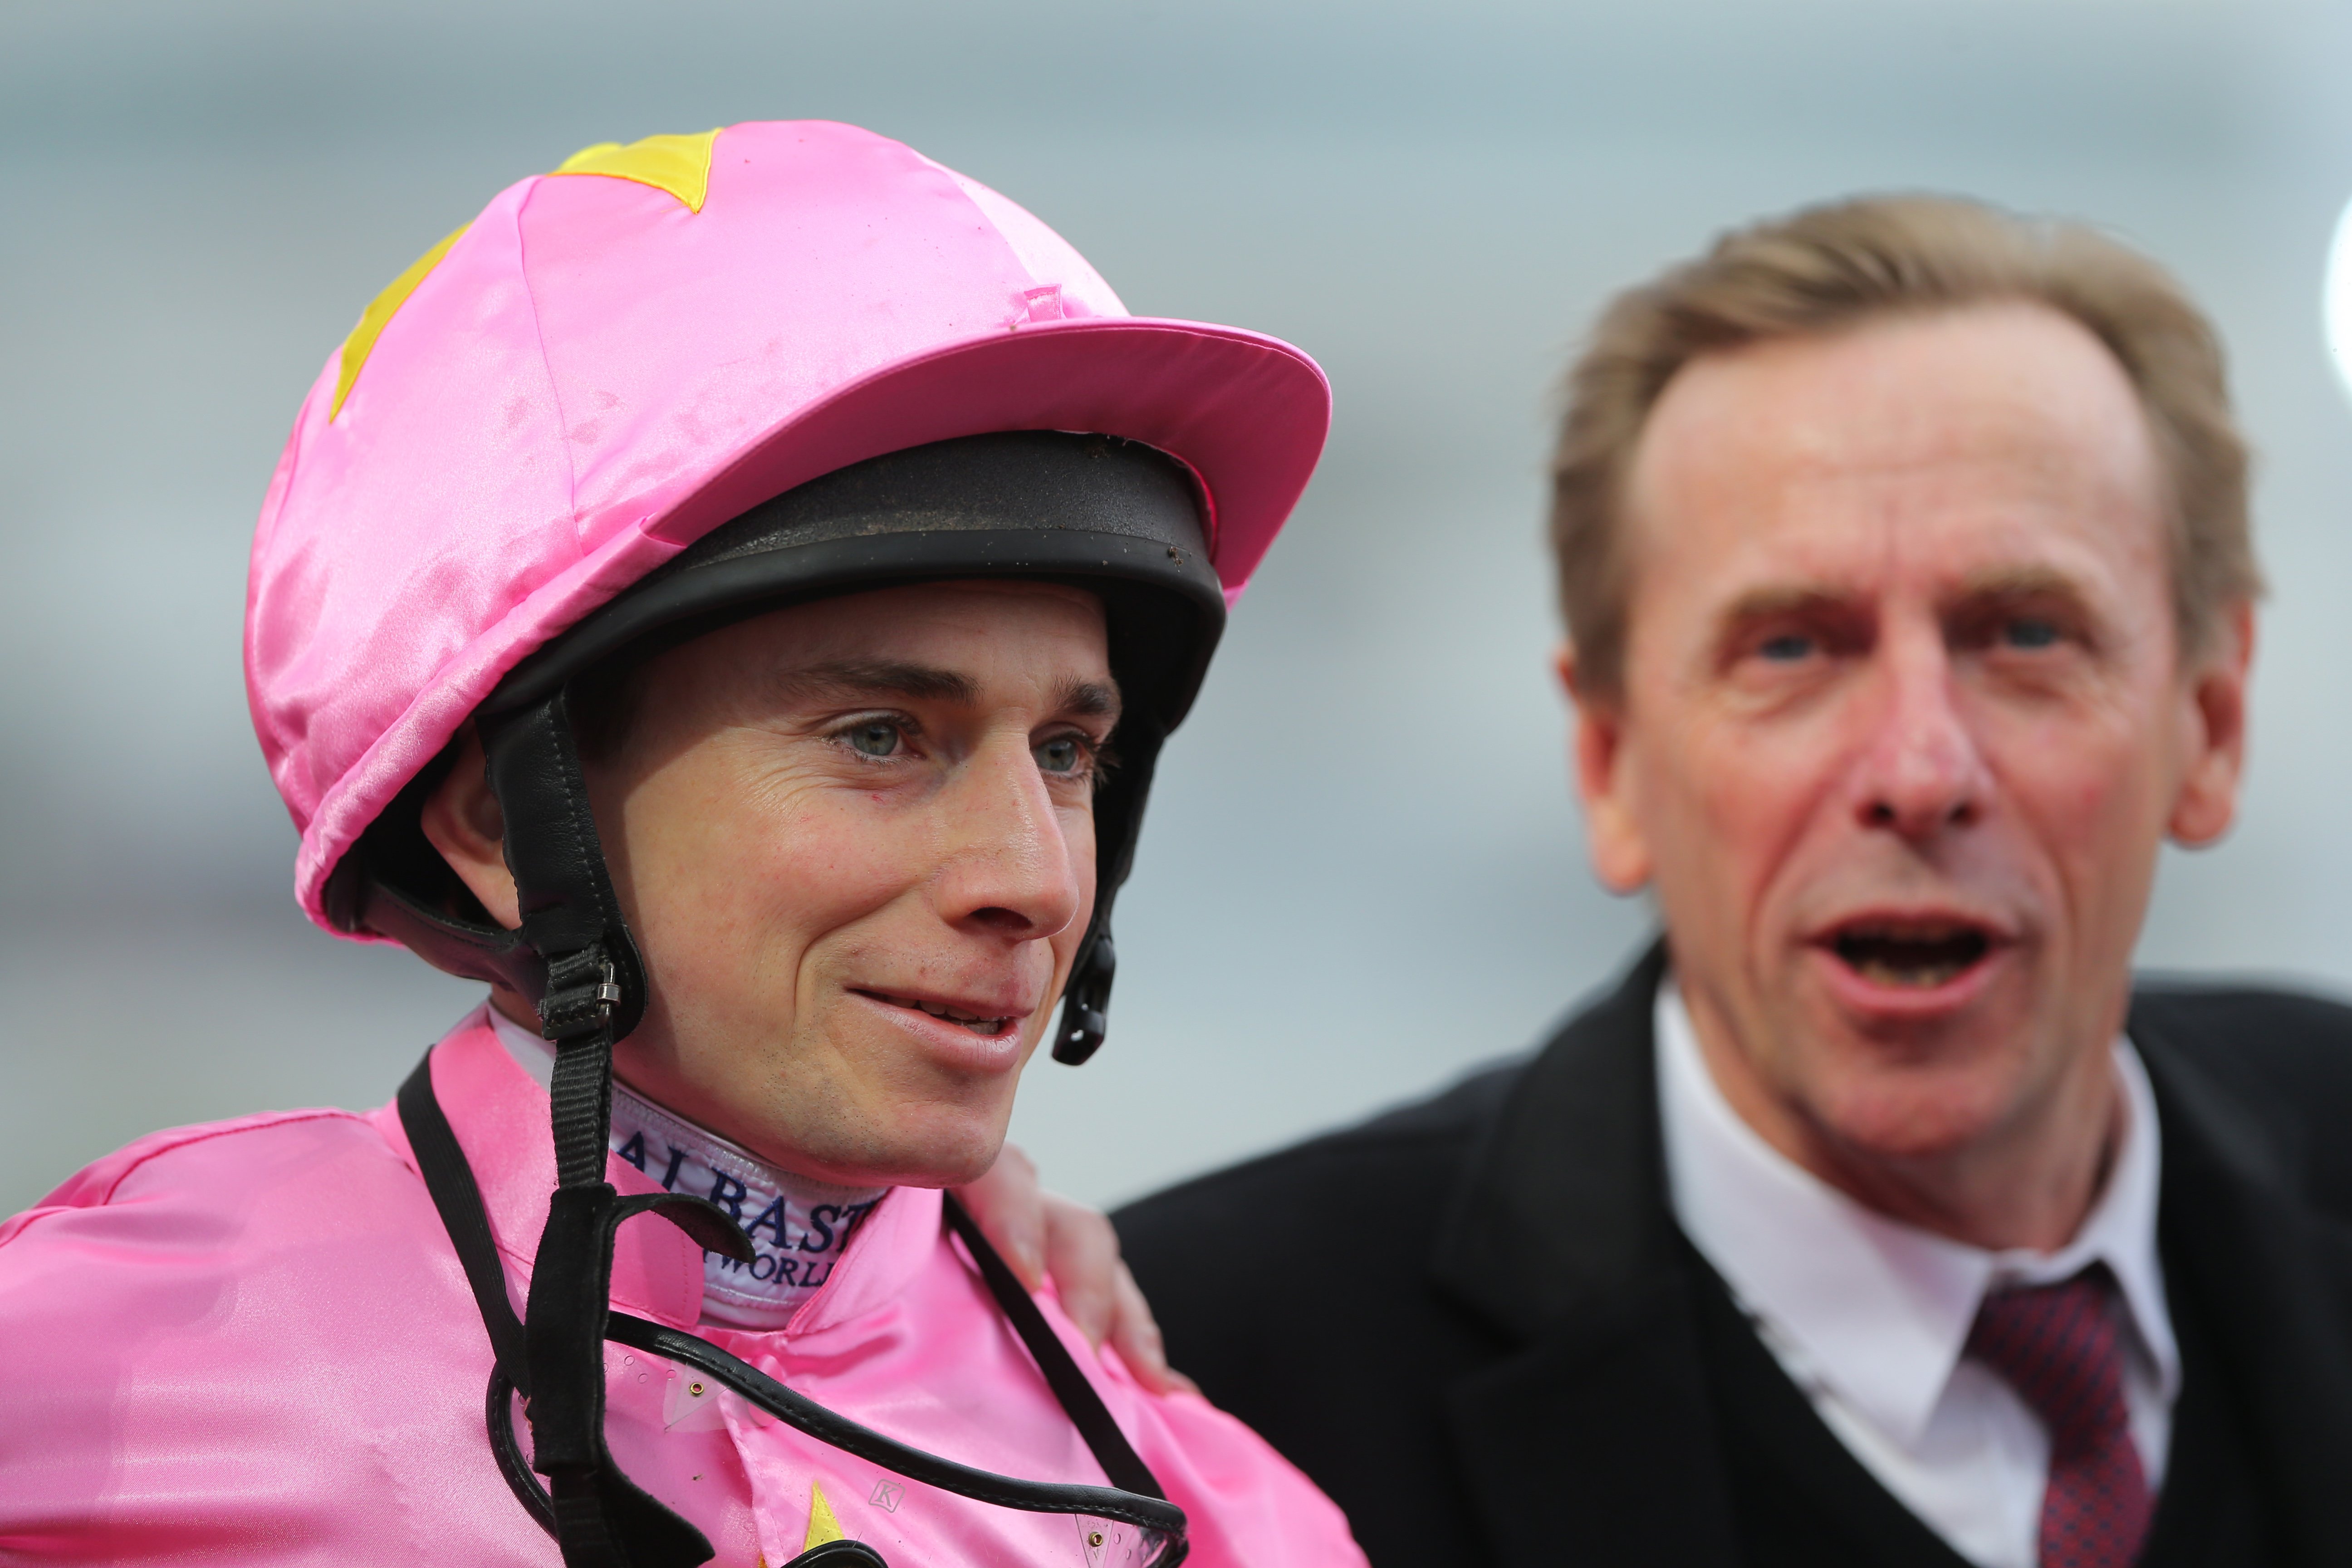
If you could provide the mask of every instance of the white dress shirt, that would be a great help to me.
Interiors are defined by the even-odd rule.
[[[2117,1282],[2126,1326],[2126,1390],[2133,1436],[2152,1491],[2162,1479],[2180,1372],[2155,1241],[2160,1142],[2152,1094],[2136,1051],[2119,1036],[2113,1055],[2126,1101],[2126,1126],[2105,1189],[2074,1240],[2056,1253],[1982,1250],[1888,1218],[1856,1203],[1775,1151],[1733,1110],[1706,1068],[1678,986],[1668,977],[1654,1004],[1660,1104],[1672,1204],[1682,1228],[1723,1279],[1764,1342],[1832,1430],[1880,1482],[1964,1557],[1986,1568],[2035,1568],[2050,1443],[2040,1421],[2003,1379],[1961,1353],[1985,1292],[1995,1286],[2063,1281],[2095,1261],[2105,1262]]]

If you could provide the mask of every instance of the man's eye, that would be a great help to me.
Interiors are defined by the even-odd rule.
[[[1087,756],[1085,744],[1077,738],[1066,736],[1045,742],[1036,747],[1034,753],[1041,768],[1048,773],[1066,774],[1076,773],[1083,768]]]
[[[2060,640],[2060,631],[2055,624],[2047,620],[2031,617],[2021,617],[2005,622],[2001,629],[2001,641],[2011,648],[2032,650],[2051,647]]]
[[[893,755],[899,750],[903,737],[898,725],[887,721],[872,721],[858,724],[845,731],[842,738],[856,751],[869,757],[883,758]]]
[[[1757,650],[1759,657],[1772,662],[1794,662],[1806,658],[1818,650],[1813,637],[1800,633],[1782,633],[1768,638],[1759,645]]]

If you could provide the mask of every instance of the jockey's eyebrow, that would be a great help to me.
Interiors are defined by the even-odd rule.
[[[860,699],[887,696],[973,707],[980,700],[979,684],[964,673],[905,661],[853,659],[829,661],[791,671],[781,683],[785,689],[798,696]]]
[[[865,700],[894,697],[911,700],[941,702],[966,707],[978,706],[982,696],[979,683],[962,672],[908,661],[852,659],[828,661],[792,671],[780,681],[782,689],[798,698]],[[1118,717],[1123,705],[1117,683],[1079,679],[1067,681],[1055,693],[1055,710],[1078,717]]]
[[[1122,710],[1121,695],[1114,682],[1099,682],[1081,679],[1069,682],[1060,689],[1055,704],[1056,710],[1080,717],[1117,717]]]

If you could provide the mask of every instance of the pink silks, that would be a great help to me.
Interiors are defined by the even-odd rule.
[[[482,1398],[492,1359],[482,1321],[390,1107],[362,1116],[331,1110],[271,1114],[154,1134],[89,1167],[37,1207],[0,1225],[0,1321],[9,1419],[0,1425],[0,1560],[126,1563],[211,1556],[244,1563],[556,1563],[556,1548],[507,1489],[484,1436]],[[1010,1476],[1101,1485],[1105,1478],[957,1243],[943,1233],[939,1194],[901,1187],[880,1203],[841,1265],[780,1332],[699,1326],[704,1257],[682,1233],[660,1222],[623,1226],[613,1275],[614,1306],[702,1336],[828,1408],[915,1447]],[[997,1509],[931,1489],[807,1437],[670,1362],[615,1344],[606,1348],[607,1438],[625,1471],[707,1534],[723,1565],[780,1564],[826,1539],[861,1539],[897,1564],[1120,1566],[1123,1537],[1115,1522]],[[1046,1293],[1040,1305],[1139,1454],[1189,1517],[1192,1563],[1357,1567],[1364,1562],[1336,1508],[1252,1433],[1193,1395],[1146,1394],[1110,1353],[1090,1351]],[[476,1175],[518,1308],[554,1183],[546,1094],[516,1066],[478,1013],[435,1049],[432,1081]],[[616,1157],[607,1176],[625,1194],[657,1193],[659,1184]]]

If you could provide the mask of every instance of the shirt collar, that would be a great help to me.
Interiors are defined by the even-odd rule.
[[[2102,1195],[2074,1240],[2056,1252],[1990,1251],[1951,1240],[1868,1210],[1772,1149],[1728,1104],[1706,1068],[1678,986],[1670,974],[1658,989],[1654,1016],[1661,1113],[1672,1202],[1681,1227],[1767,1332],[1799,1381],[1817,1380],[1903,1447],[1919,1443],[1955,1370],[1985,1292],[1996,1285],[2044,1283],[2067,1279],[2093,1262],[2105,1262],[2117,1281],[2137,1340],[2169,1397],[2179,1386],[2179,1353],[2166,1307],[2156,1237],[2161,1139],[2147,1077],[2129,1041],[2119,1035],[2112,1049],[2126,1110],[2121,1142]]]
[[[760,1331],[785,1327],[844,1262],[849,1245],[888,1189],[845,1187],[807,1178],[771,1163],[744,1147],[640,1095],[616,1077],[611,1091],[611,1152],[667,1189],[708,1198],[728,1209],[754,1244],[748,1262],[715,1253],[706,1255],[702,1321]],[[551,1082],[556,1047],[492,1008],[490,1023],[510,1058],[543,1089]]]

